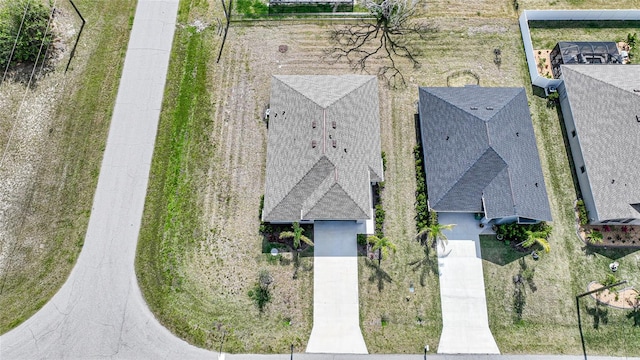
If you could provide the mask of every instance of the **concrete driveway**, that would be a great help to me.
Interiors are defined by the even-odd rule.
[[[307,347],[307,353],[368,354],[359,324],[358,275],[357,248],[357,233],[364,232],[364,224],[347,221],[316,221],[314,225],[314,308],[313,327]]]
[[[437,353],[448,354],[499,354],[499,350],[489,329],[479,236],[481,229],[472,214],[439,213],[438,220],[440,224],[457,224],[453,230],[444,232],[449,241],[445,250],[438,248],[443,328]]]

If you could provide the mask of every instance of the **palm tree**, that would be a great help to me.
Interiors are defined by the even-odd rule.
[[[448,224],[444,225],[439,223],[434,223],[425,227],[416,235],[416,239],[418,239],[423,245],[427,245],[429,242],[434,243],[438,243],[441,245],[443,252],[445,249],[445,245],[448,244],[448,240],[442,231],[447,230],[452,230],[457,224]]]
[[[367,237],[368,242],[373,245],[372,247],[372,251],[378,250],[379,254],[378,259],[380,264],[382,256],[380,255],[388,256],[389,250],[390,248],[395,254],[396,250],[396,245],[390,241],[387,237],[379,237],[376,235],[371,235]]]
[[[314,244],[310,239],[303,234],[304,230],[297,221],[292,224],[293,231],[284,231],[280,233],[280,239],[291,238],[293,239],[293,245],[295,251],[300,247],[300,242],[301,240],[312,247]]]
[[[548,253],[550,250],[550,245],[546,238],[546,233],[538,231],[536,232],[528,230],[524,233],[526,234],[526,239],[517,245],[522,246],[526,248],[530,247],[537,243]]]

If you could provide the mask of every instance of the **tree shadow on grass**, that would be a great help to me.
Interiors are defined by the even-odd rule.
[[[526,282],[529,288],[533,292],[537,292],[537,286],[534,281],[535,269],[536,268],[532,267],[526,262],[525,257],[519,258],[520,271],[518,275],[522,280]]]
[[[513,298],[514,323],[520,322],[522,320],[524,309],[526,305],[526,293],[523,281],[516,281],[515,284]]]
[[[586,245],[582,247],[583,252],[587,255],[592,255],[597,254],[603,256],[612,260],[616,260],[624,257],[636,252],[640,251],[640,248],[615,248]]]
[[[625,316],[629,319],[633,320],[633,326],[636,327],[640,327],[640,307],[633,309]]]
[[[367,280],[372,283],[377,282],[378,291],[383,291],[385,282],[390,283],[392,282],[392,279],[387,272],[384,271],[376,262],[371,260],[367,258],[365,261],[365,265],[372,270],[372,272]]]
[[[439,275],[439,269],[438,265],[437,258],[431,255],[431,246],[423,246],[424,257],[418,260],[408,263],[409,266],[411,266],[413,271],[415,272],[419,270],[420,274],[419,280],[421,286],[426,286],[426,278],[428,274]]]
[[[593,317],[593,329],[599,329],[600,325],[606,325],[608,322],[608,308],[600,306],[596,301],[596,305],[592,307],[586,306],[586,313]]]
[[[506,265],[527,255],[528,253],[519,252],[515,250],[510,246],[501,241],[497,240],[495,235],[481,235],[480,239],[482,259],[501,266]]]

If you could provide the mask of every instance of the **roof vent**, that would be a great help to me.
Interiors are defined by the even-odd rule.
[[[312,128],[314,128],[314,130],[317,126],[317,124],[315,120],[313,121],[312,122]]]
[[[492,107],[486,107],[486,110],[494,110],[494,108]]]
[[[636,115],[636,121],[639,122],[640,122],[640,116]]]
[[[311,142],[312,148],[316,148],[317,144],[316,140],[312,140],[312,144]]]
[[[332,144],[333,148],[336,148],[337,146],[337,141],[336,140],[332,140]]]
[[[336,129],[337,123],[336,125],[336,121],[332,121],[332,128],[335,129]]]
[[[478,110],[478,107],[473,106],[469,108],[472,110]]]

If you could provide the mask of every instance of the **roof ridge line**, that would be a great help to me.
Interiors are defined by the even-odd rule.
[[[327,105],[327,108],[331,107],[333,105],[339,101],[343,99],[348,95],[363,87],[369,83],[371,81],[376,80],[376,77],[374,76],[373,75],[370,79],[364,82],[359,86],[356,87],[350,91],[345,93],[342,97],[337,98],[336,100],[331,103]],[[365,76],[363,75],[354,75],[357,76]]]
[[[305,218],[303,216],[308,214],[320,201],[331,189],[337,183],[334,178],[334,181],[329,180],[333,177],[337,167],[334,166],[334,168],[322,181],[317,188],[313,191],[302,201],[301,214],[301,218]],[[305,209],[305,203],[313,196],[315,192],[321,189],[324,182],[328,180],[332,183],[327,187],[327,190],[319,196],[314,203],[310,204],[306,207],[306,212],[302,213]]]
[[[278,75],[274,75],[272,76],[284,85],[296,93],[300,94],[300,95],[319,107],[324,110],[326,108],[322,106],[315,101],[296,89],[287,83],[278,78]],[[283,75],[286,76],[299,76],[297,75]]]
[[[509,167],[507,167],[507,174],[509,181],[509,186],[511,190],[511,196],[512,204],[514,211],[517,217],[518,212],[516,208],[517,208],[515,198],[515,194],[512,181],[511,173]],[[494,177],[490,183],[495,179]]]
[[[375,76],[371,76],[370,79],[364,82],[350,91],[347,92],[342,96],[330,103],[325,107],[319,104],[315,101],[293,87],[287,83],[278,78],[278,76],[301,76],[299,75],[271,75],[283,84],[292,90],[301,95],[305,98],[318,106],[323,109],[327,109],[337,102],[342,99],[347,95],[361,88],[370,82],[377,79]],[[322,75],[308,75],[311,76],[324,76]],[[324,75],[327,76],[333,76],[335,75]],[[365,76],[363,75],[354,75],[357,76]]]

